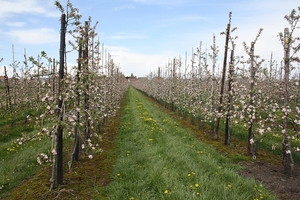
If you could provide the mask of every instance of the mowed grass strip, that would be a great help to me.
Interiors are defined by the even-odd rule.
[[[150,102],[138,91],[130,86],[127,96],[125,105],[123,109],[121,127],[117,140],[117,144],[118,148],[117,152],[118,156],[114,167],[114,171],[112,176],[113,182],[102,191],[95,199],[100,199],[102,198],[116,200],[120,199],[124,200],[165,199],[172,199],[176,200],[187,199],[226,199],[230,200],[247,199],[277,199],[272,195],[259,184],[252,180],[243,178],[237,174],[238,166],[233,164],[212,147],[197,140],[189,130],[183,128],[169,116],[158,109],[158,107]]]

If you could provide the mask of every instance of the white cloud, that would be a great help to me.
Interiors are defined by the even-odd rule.
[[[57,31],[53,29],[45,28],[37,28],[39,29],[20,30],[12,30],[4,34],[8,35],[18,42],[22,44],[44,44],[48,43],[57,42],[59,41],[59,35]]]
[[[1,1],[0,14],[0,18],[6,18],[12,16],[16,14],[37,14],[49,17],[55,17],[59,16],[59,11],[55,10],[55,8],[53,5],[53,1],[46,0],[46,2],[41,3],[41,1],[35,0],[12,0],[10,1]],[[48,2],[52,2],[52,8],[51,10],[50,3]]]
[[[8,22],[4,24],[8,25],[6,26],[15,27],[23,27],[27,24],[24,22]]]
[[[238,38],[235,42],[236,46],[235,56],[245,56],[246,60],[248,57],[245,52],[242,43],[245,41],[248,47],[255,38],[260,28],[264,29],[255,46],[255,54],[266,60],[265,61],[262,66],[267,67],[271,52],[273,52],[273,57],[279,65],[283,57],[283,48],[277,36],[279,32],[283,32],[284,28],[288,26],[287,22],[283,17],[291,11],[294,7],[291,5],[280,6],[278,1],[274,1],[275,7],[273,4],[266,9],[267,5],[266,5],[264,1],[259,1],[254,4],[248,5],[247,9],[254,10],[261,9],[265,9],[263,12],[259,12],[255,15],[251,13],[245,12],[240,13],[236,10],[233,10],[232,21],[232,27],[237,27],[236,31],[232,33],[232,36],[238,36]],[[223,25],[219,23],[217,25],[213,24],[206,24],[204,28],[195,30],[195,32],[185,33],[183,38],[178,38],[178,42],[183,43],[181,45],[187,48],[198,45],[194,42],[203,41],[202,50],[207,44],[208,50],[212,42],[212,36],[215,32],[217,45],[219,48],[219,60],[220,66],[222,66],[224,50],[225,36],[218,33],[225,31],[228,20],[228,16],[225,15],[221,22],[225,24]],[[300,34],[300,29],[293,35],[296,36]],[[192,44],[189,46],[184,44]]]
[[[289,26],[288,22],[284,19],[284,15],[286,15],[294,8],[289,6],[289,8],[285,5],[280,7],[281,9],[278,8],[278,2],[276,3],[274,2],[277,6],[272,5],[268,7],[273,9],[272,13],[267,12],[263,12],[263,13],[250,19],[246,22],[240,22],[234,25],[238,28],[235,34],[239,36],[239,43],[246,42],[249,47],[250,44],[255,38],[258,32],[259,28],[263,28],[263,31],[255,46],[255,54],[259,55],[266,60],[265,64],[269,61],[271,52],[273,52],[273,58],[280,63],[283,57],[283,48],[280,41],[278,36],[279,32],[283,32],[284,28]],[[294,36],[299,35],[300,31],[299,28],[294,34]],[[264,4],[260,5],[263,6]]]
[[[175,54],[174,52],[166,52],[159,54],[144,54],[140,53],[132,52],[128,49],[124,47],[108,47],[110,53],[115,63],[118,64],[120,63],[121,70],[124,74],[125,75],[129,75],[132,73],[137,76],[140,77],[148,75],[152,70],[152,72],[157,71],[158,67],[163,65],[168,62],[168,58],[173,58]]]
[[[282,2],[277,1],[274,3],[267,1],[273,5],[268,7],[265,3],[266,2],[256,1],[252,4],[248,4],[248,8],[241,12],[233,9],[232,26],[239,28],[231,35],[239,37],[236,41],[236,56],[245,56],[246,60],[248,57],[245,52],[242,44],[245,40],[248,46],[255,38],[260,27],[264,29],[261,36],[258,40],[255,47],[255,54],[261,56],[265,61],[263,67],[268,66],[271,52],[273,52],[273,57],[279,65],[283,55],[283,50],[278,37],[277,38],[278,32],[282,31],[289,24],[282,18],[294,8],[293,5],[287,5],[280,7]],[[169,46],[172,47],[172,52],[157,54],[159,53],[147,54],[132,52],[128,49],[118,50],[117,48],[110,52],[116,63],[120,63],[121,69],[126,75],[130,75],[132,72],[134,75],[141,76],[148,75],[152,71],[156,71],[158,67],[166,64],[169,58],[174,58],[179,54],[184,59],[184,54],[178,50],[182,51],[188,50],[188,55],[191,54],[191,48],[194,47],[194,52],[200,41],[203,41],[202,46],[203,51],[207,48],[210,53],[210,45],[212,45],[212,36],[214,32],[217,38],[217,46],[219,46],[219,54],[218,67],[222,68],[224,50],[225,36],[218,34],[226,29],[226,24],[228,21],[228,16],[225,14],[224,19],[220,19],[218,24],[206,23],[204,28],[198,28],[192,31],[183,33],[177,39],[172,41]],[[182,15],[182,17],[175,18],[163,21],[171,23],[175,20],[189,21],[198,20],[207,20],[200,15]],[[261,10],[257,14],[247,13],[247,9],[254,10]],[[153,3],[157,1],[138,0],[135,2],[144,3]],[[125,34],[119,34],[124,38]],[[188,64],[190,64],[190,59],[188,59]],[[211,63],[210,58],[207,63]],[[298,31],[295,35],[299,35]]]
[[[13,68],[8,66],[6,66],[6,70],[7,74],[8,77],[12,77],[13,73]],[[4,65],[1,65],[0,68],[0,76],[4,76]]]

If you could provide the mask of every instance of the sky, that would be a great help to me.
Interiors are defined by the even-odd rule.
[[[115,62],[126,76],[133,74],[139,78],[157,70],[158,66],[165,66],[170,59],[181,57],[184,61],[186,53],[190,62],[192,52],[202,43],[202,49],[210,52],[214,33],[216,37],[216,43],[219,48],[218,67],[222,66],[222,59],[224,51],[225,36],[220,34],[226,30],[229,12],[232,12],[232,26],[238,29],[231,34],[239,37],[235,40],[236,46],[236,56],[246,56],[243,46],[243,41],[249,46],[256,36],[260,28],[264,29],[255,46],[255,54],[266,60],[263,64],[267,65],[272,51],[273,57],[279,64],[283,56],[283,48],[277,35],[290,25],[283,17],[290,13],[292,9],[297,9],[300,4],[297,0],[165,0],[70,0],[74,7],[79,9],[83,22],[90,17],[92,18],[92,25],[99,21],[96,31],[101,42],[110,54]],[[0,0],[0,58],[4,58],[0,65],[0,76],[4,74],[3,65],[7,66],[9,75],[11,75],[13,59],[18,63],[18,70],[24,67],[23,63],[25,51],[27,57],[32,56],[36,58],[41,51],[45,51],[49,57],[59,59],[60,11],[55,8],[53,0]],[[68,56],[68,63],[76,65],[76,54],[72,53]],[[61,5],[66,5],[67,0],[60,0]],[[209,59],[207,64],[212,65]],[[299,31],[295,33],[299,36]]]

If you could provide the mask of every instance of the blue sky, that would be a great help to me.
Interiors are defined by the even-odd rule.
[[[126,75],[134,74],[140,77],[146,75],[167,63],[169,59],[181,56],[184,60],[185,52],[189,55],[189,60],[193,50],[197,49],[201,40],[203,45],[202,49],[209,48],[212,44],[212,38],[215,33],[219,51],[219,61],[221,67],[225,36],[219,33],[225,31],[228,20],[228,13],[232,11],[232,26],[237,28],[233,35],[238,36],[236,54],[240,56],[245,55],[242,44],[244,41],[249,45],[254,39],[260,27],[264,29],[262,35],[257,42],[256,53],[268,61],[272,51],[275,59],[279,62],[283,54],[282,47],[277,36],[289,24],[282,18],[293,9],[297,9],[300,4],[295,0],[193,0],[72,0],[71,2],[82,14],[82,21],[87,20],[90,15],[94,23],[98,21],[97,31],[101,41],[116,63],[120,65],[122,72]],[[12,45],[14,45],[15,59],[20,62],[19,68],[23,67],[22,61],[25,47],[27,56],[37,57],[40,51],[45,51],[51,57],[58,58],[59,47],[60,13],[54,5],[54,0],[0,0],[0,58],[4,59],[0,64],[0,75],[3,75],[3,65],[8,66],[10,75],[13,70],[9,66],[12,62]],[[68,58],[68,64],[76,64],[76,56],[71,54]],[[61,4],[66,5],[67,0],[61,0]]]

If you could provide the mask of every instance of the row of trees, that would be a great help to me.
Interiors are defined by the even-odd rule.
[[[80,152],[90,158],[93,158],[93,153],[101,151],[101,137],[100,130],[107,119],[114,115],[119,107],[120,101],[127,89],[127,82],[125,76],[120,72],[120,68],[113,60],[109,53],[104,52],[104,45],[101,46],[96,30],[97,22],[93,27],[91,17],[86,21],[82,23],[78,8],[74,8],[69,1],[65,8],[56,0],[55,5],[61,11],[60,54],[58,61],[47,56],[46,52],[42,52],[37,58],[31,57],[27,58],[24,52],[24,66],[18,74],[16,69],[21,63],[16,63],[12,64],[14,71],[13,77],[8,79],[6,72],[2,83],[2,87],[0,105],[4,115],[11,115],[12,125],[17,121],[21,119],[16,115],[22,110],[27,114],[24,120],[32,120],[36,122],[36,127],[40,130],[37,134],[24,137],[18,139],[19,144],[23,144],[32,139],[50,137],[52,140],[52,147],[49,147],[49,152],[39,153],[37,160],[40,164],[44,162],[52,162],[52,171],[50,181],[50,187],[63,184],[63,142],[66,137],[71,138],[74,142],[73,147],[68,164],[69,169],[72,165],[73,161],[78,161],[80,157]],[[67,70],[67,62],[68,52],[78,52],[77,65]],[[66,34],[71,35],[72,41],[66,42]]]
[[[291,14],[284,16],[291,27],[284,29],[284,33],[280,33],[279,37],[283,47],[284,57],[280,65],[274,62],[271,53],[271,58],[269,62],[269,66],[262,67],[264,60],[255,54],[255,46],[263,30],[259,30],[257,35],[249,46],[244,41],[243,45],[248,58],[235,56],[235,40],[237,37],[233,36],[236,28],[231,28],[231,12],[229,15],[229,22],[226,29],[223,33],[226,38],[222,74],[216,73],[216,66],[219,50],[216,44],[214,35],[210,53],[202,50],[202,43],[192,55],[191,64],[187,65],[187,59],[183,62],[181,58],[175,58],[167,63],[164,67],[159,67],[157,71],[151,73],[144,81],[135,83],[135,87],[161,102],[174,111],[176,110],[184,116],[190,115],[193,123],[198,121],[200,127],[204,124],[209,124],[211,127],[211,134],[215,139],[219,139],[219,130],[220,122],[224,122],[225,127],[224,144],[230,144],[230,132],[234,124],[243,124],[248,132],[248,153],[254,157],[256,156],[257,146],[258,142],[267,134],[282,135],[282,162],[285,173],[293,168],[294,163],[292,152],[299,151],[299,147],[291,145],[291,141],[298,139],[300,124],[300,85],[299,87],[300,76],[290,72],[296,68],[294,64],[300,61],[298,56],[300,49],[299,37],[293,37],[294,32],[300,19],[300,7],[296,10],[292,10]],[[207,58],[210,58],[212,64],[210,66]],[[274,148],[279,144],[274,144]]]

